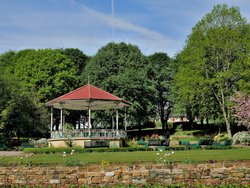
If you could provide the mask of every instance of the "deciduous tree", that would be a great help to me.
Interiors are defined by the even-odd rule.
[[[230,138],[232,137],[231,128],[231,110],[228,101],[231,96],[238,90],[238,83],[241,78],[240,71],[246,62],[247,57],[249,54],[249,25],[246,20],[242,17],[238,8],[234,7],[228,8],[226,4],[215,6],[212,11],[203,17],[203,19],[196,24],[187,40],[186,45],[182,53],[182,63],[179,70],[186,69],[182,74],[187,73],[186,79],[191,79],[189,83],[191,83],[194,79],[193,85],[185,84],[181,86],[187,89],[187,94],[189,94],[188,89],[192,94],[188,97],[196,96],[195,101],[197,101],[201,95],[214,97],[214,101],[216,101],[224,118],[228,134]]]

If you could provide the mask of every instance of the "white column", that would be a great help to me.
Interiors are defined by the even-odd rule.
[[[92,128],[91,123],[91,109],[89,105],[88,112],[88,116],[89,114],[88,119],[88,128],[91,129]]]
[[[63,129],[63,107],[61,103],[60,108],[61,106],[60,113],[61,111],[60,116],[60,124],[59,131],[62,131]]]
[[[53,130],[53,107],[51,107],[51,133]]]
[[[118,128],[119,130],[118,123],[118,109],[116,109],[116,125],[117,137],[118,135]]]
[[[111,114],[112,120],[112,130],[114,130],[114,110],[112,110],[112,116]]]
[[[124,123],[125,131],[127,130],[127,116],[126,113],[127,115],[127,110],[125,109]]]

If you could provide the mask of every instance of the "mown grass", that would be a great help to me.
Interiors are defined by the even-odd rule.
[[[24,164],[40,165],[62,165],[70,158],[76,159],[83,164],[96,163],[100,163],[104,160],[110,163],[126,163],[149,162],[155,162],[166,153],[170,153],[170,151],[161,151],[163,152],[155,151],[140,151],[136,152],[119,152],[87,153],[76,153],[72,155],[68,154],[64,157],[60,154],[39,154],[21,158],[19,157],[0,157],[0,166]],[[216,161],[227,161],[246,160],[250,160],[250,148],[238,148],[240,149],[220,150],[193,150],[177,151],[169,157],[165,158],[168,162],[196,163],[201,162],[207,162],[211,160]]]

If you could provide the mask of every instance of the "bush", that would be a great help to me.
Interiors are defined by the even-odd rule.
[[[33,139],[29,139],[28,142],[29,144],[39,148],[46,147],[48,147],[48,140],[46,138],[42,138],[38,140]]]
[[[227,133],[221,133],[219,134],[214,137],[214,141],[219,142],[224,142],[222,141],[230,140]]]
[[[239,132],[235,134],[234,135],[232,139],[233,141],[232,143],[236,145],[238,144],[249,145],[250,145],[250,132],[244,131],[240,132]]]
[[[139,147],[139,146],[136,140],[134,139],[133,139],[126,144],[130,147]]]
[[[79,159],[75,158],[67,158],[64,163],[65,166],[80,166],[84,164],[82,163],[81,163]]]
[[[198,141],[198,144],[201,145],[212,145],[213,144],[213,140],[209,139],[202,139]]]
[[[61,153],[65,152],[69,154],[71,153],[72,149],[76,152],[74,153],[83,153],[100,152],[125,152],[142,151],[151,151],[155,150],[153,148],[133,147],[112,148],[83,148],[75,147],[73,148],[25,148],[24,151],[26,153],[42,154],[43,153],[47,154],[54,153]]]

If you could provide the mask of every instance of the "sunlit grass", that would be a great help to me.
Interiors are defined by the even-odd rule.
[[[1,157],[0,161],[0,165],[6,165],[11,164],[16,165],[24,163],[30,160],[34,166],[34,164],[45,165],[59,165],[64,164],[66,159],[73,158],[77,159],[84,164],[95,163],[101,163],[102,160],[108,161],[110,163],[125,163],[148,162],[156,162],[157,158],[156,151],[139,151],[137,152],[118,152],[86,153],[82,153],[80,154],[76,153],[72,155],[68,154],[64,157],[60,154],[39,154],[31,156],[25,157],[25,155],[22,159],[19,157]],[[177,151],[167,159],[174,162],[206,162],[211,160],[218,161],[226,161],[231,160],[229,161],[242,160],[250,160],[250,148],[245,148],[243,149],[217,150],[193,150]],[[161,152],[157,151],[162,155],[171,151],[163,151]]]

